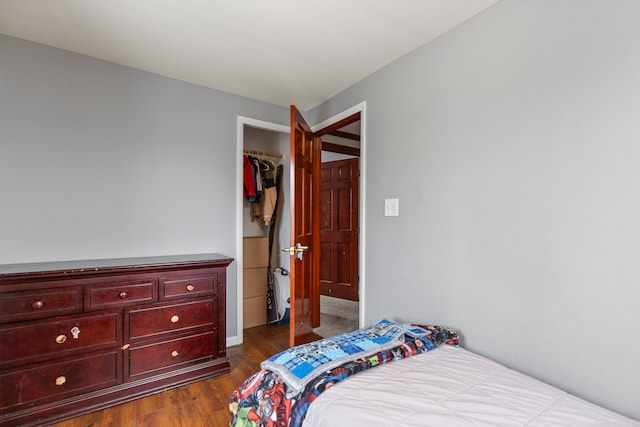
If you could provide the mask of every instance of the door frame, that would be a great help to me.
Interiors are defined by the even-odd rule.
[[[359,216],[358,221],[360,230],[358,238],[359,252],[358,256],[359,290],[359,327],[363,327],[365,323],[366,293],[366,279],[365,275],[366,269],[366,247],[365,243],[366,237],[366,185],[367,179],[366,162],[367,151],[366,100],[315,125],[311,126],[312,132],[317,132],[330,126],[355,114],[360,113],[360,157],[359,202]]]
[[[243,224],[243,173],[244,127],[248,126],[260,129],[282,133],[290,135],[290,125],[283,125],[243,116],[237,116],[236,161],[237,166],[236,179],[236,255],[235,259],[236,269],[236,336],[227,337],[227,347],[243,344],[243,257],[242,253],[244,229]],[[313,133],[359,112],[361,116],[360,123],[361,129],[360,154],[359,223],[360,227],[359,240],[359,275],[360,281],[359,322],[360,328],[364,323],[364,318],[366,299],[365,282],[365,218],[366,206],[365,202],[366,170],[366,102],[364,101],[311,127]]]

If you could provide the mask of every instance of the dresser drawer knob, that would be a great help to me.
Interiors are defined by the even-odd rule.
[[[55,380],[55,382],[56,386],[60,386],[66,383],[67,380],[65,376],[58,376]]]
[[[62,344],[63,343],[67,340],[67,336],[63,334],[61,334],[57,336],[55,340],[58,344]]]
[[[119,296],[120,299],[124,299],[128,296],[127,292],[123,292],[125,291],[121,292],[120,292],[118,296]]]
[[[32,309],[36,310],[41,309],[44,305],[43,301],[39,300],[37,301],[35,301],[32,305]]]
[[[173,323],[177,323],[180,319],[178,315],[173,315],[170,319],[171,322]]]
[[[175,357],[179,356],[179,352],[174,350],[175,351],[172,351],[171,355],[173,356],[171,357]]]
[[[187,291],[192,291],[196,288],[191,284],[188,284],[186,287]]]

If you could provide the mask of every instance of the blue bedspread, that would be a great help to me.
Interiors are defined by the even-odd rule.
[[[383,320],[376,324],[351,332],[290,348],[269,358],[261,363],[261,368],[276,372],[288,387],[288,397],[293,396],[301,392],[309,381],[313,380],[318,374],[334,368],[348,361],[352,360],[395,347],[403,343],[406,336],[415,338],[427,336],[429,332],[425,329],[414,325]]]
[[[232,394],[229,405],[232,419],[230,427],[301,427],[310,404],[326,389],[352,375],[383,364],[413,356],[437,348],[440,344],[458,345],[458,337],[456,331],[440,326],[421,326],[382,321],[381,323],[347,334],[307,345],[295,347],[272,357],[262,364],[274,364],[274,369],[263,369],[249,378]],[[380,344],[367,350],[359,345],[352,346],[348,343],[358,342],[365,335],[365,341],[381,340]],[[294,377],[295,392],[283,377],[282,373]],[[305,363],[311,365],[295,374],[291,374],[295,367]],[[334,356],[324,365],[318,364],[328,353]],[[339,351],[333,352],[336,344],[344,353],[353,352],[348,356],[343,356]],[[300,363],[287,363],[295,358]],[[311,348],[316,348],[320,353],[314,354]],[[324,346],[328,342],[332,342],[330,347]],[[273,360],[285,362],[275,364]],[[302,390],[297,390],[303,382]]]

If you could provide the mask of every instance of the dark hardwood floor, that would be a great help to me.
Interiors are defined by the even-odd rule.
[[[151,426],[155,427],[170,426],[199,427],[228,426],[230,421],[228,402],[231,394],[242,382],[259,369],[260,362],[274,354],[289,347],[289,329],[285,326],[267,325],[244,330],[243,345],[228,347],[227,352],[231,365],[231,372],[217,377],[169,390],[160,393],[55,424],[55,427]]]

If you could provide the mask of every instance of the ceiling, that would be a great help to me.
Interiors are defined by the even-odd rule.
[[[79,53],[165,76],[239,95],[284,106],[295,104],[304,110],[310,109],[407,53],[426,43],[492,5],[496,0],[148,0],[0,0],[0,33]]]

